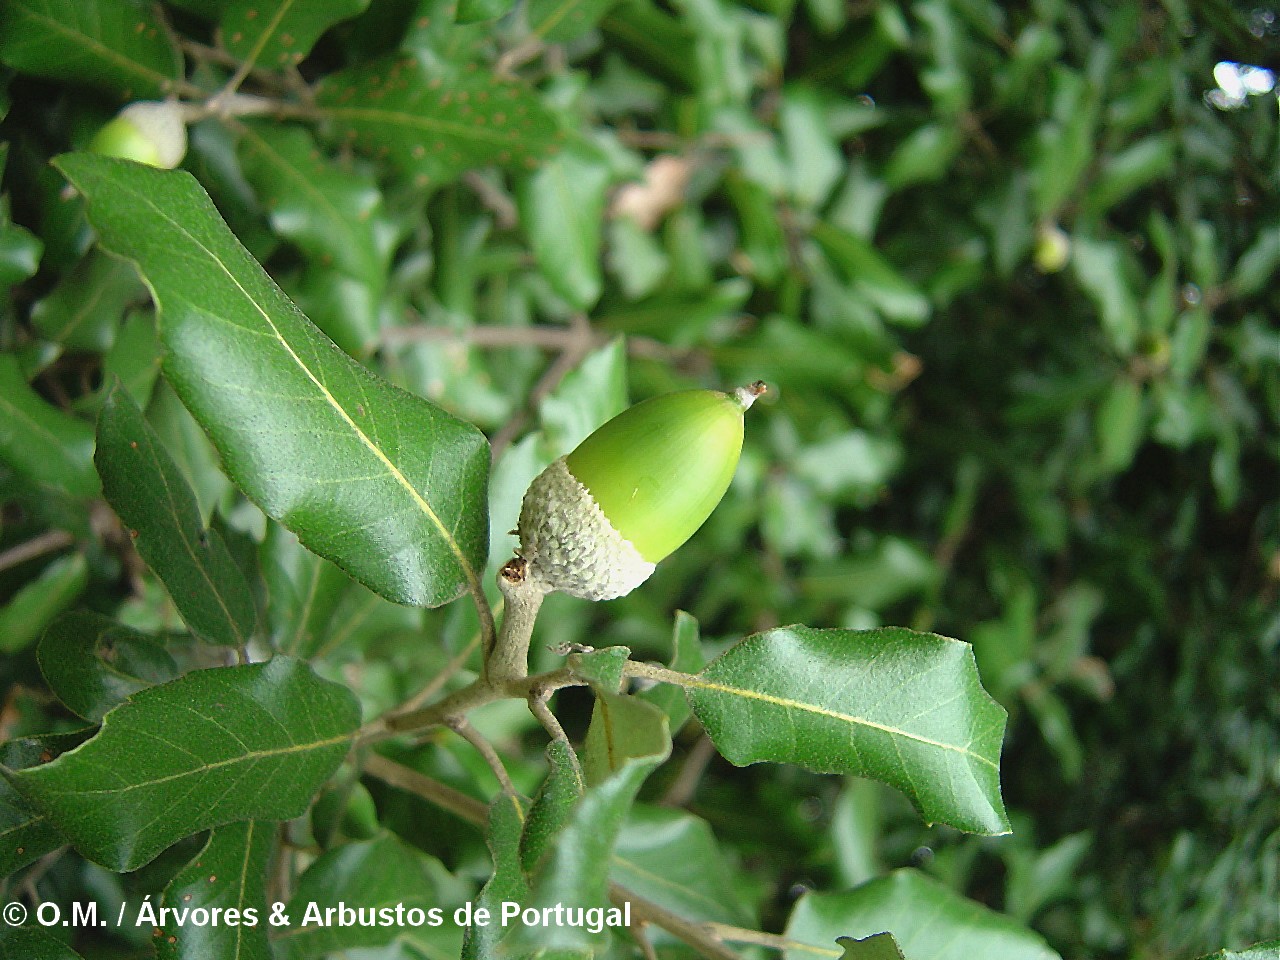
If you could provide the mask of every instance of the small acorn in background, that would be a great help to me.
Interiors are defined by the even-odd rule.
[[[756,382],[731,394],[708,390],[689,390],[662,395],[634,405],[600,427],[569,454],[552,463],[530,485],[523,500],[518,529],[526,580],[548,592],[558,590],[584,599],[603,600],[624,596],[652,575],[657,563],[689,539],[702,525],[720,501],[732,480],[742,449],[745,412],[766,389],[764,383]]]
[[[124,108],[116,117],[101,128],[88,146],[89,152],[132,160],[155,167],[171,169],[180,164],[187,150],[187,135],[182,105],[169,101],[138,101]]]
[[[1065,268],[1070,258],[1071,250],[1071,240],[1069,235],[1054,223],[1044,222],[1037,229],[1033,257],[1036,269],[1044,275],[1058,272]]]

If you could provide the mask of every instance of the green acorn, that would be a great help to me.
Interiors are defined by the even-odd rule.
[[[187,149],[187,133],[181,105],[167,101],[139,101],[126,106],[116,117],[101,128],[90,143],[88,150],[98,154],[132,160],[155,167],[170,169],[175,167],[182,161]]]
[[[571,453],[554,462],[535,479],[524,496],[518,528],[526,579],[547,591],[558,590],[586,599],[601,600],[624,596],[650,576],[657,563],[689,539],[707,519],[729,486],[740,456],[743,439],[743,414],[766,388],[761,381],[728,394],[703,389],[661,395],[631,407],[596,430]]]
[[[1070,259],[1071,247],[1071,240],[1068,234],[1054,223],[1041,223],[1037,230],[1033,256],[1036,269],[1043,274],[1055,273],[1064,269]]]

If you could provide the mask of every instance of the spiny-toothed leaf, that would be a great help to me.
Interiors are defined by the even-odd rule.
[[[0,0],[0,60],[16,70],[62,81],[72,80],[89,83],[118,92],[123,100],[170,93],[182,66],[178,48],[158,17],[158,11],[145,0]]]
[[[489,464],[488,443],[478,429],[381,379],[343,353],[299,312],[232,235],[197,182],[186,172],[156,170],[119,160],[74,153],[58,163],[89,201],[89,215],[105,247],[136,262],[159,304],[161,337],[166,347],[164,374],[217,446],[227,473],[257,505],[297,534],[305,546],[331,560],[378,594],[400,603],[439,606],[468,589],[478,594],[487,547],[486,486]]]
[[[534,874],[526,906],[542,909],[561,904],[570,907],[608,907],[608,878],[615,840],[644,780],[670,753],[670,738],[665,736],[653,754],[628,758],[612,776],[588,790],[571,812],[564,827],[555,837]],[[509,929],[500,946],[510,957],[551,956],[559,958],[592,958],[608,940],[607,931],[594,934],[584,927],[558,926],[525,927],[521,924]],[[660,724],[665,735],[665,716]]]
[[[588,786],[595,786],[621,770],[631,758],[650,756],[660,752],[669,739],[666,715],[658,708],[636,697],[616,694],[598,687],[585,745],[583,770]]]
[[[525,813],[505,795],[499,795],[490,804],[488,827],[486,838],[493,864],[493,873],[473,902],[476,909],[486,909],[491,918],[500,918],[502,902],[522,903],[528,898],[529,886],[520,861],[520,845]],[[495,948],[503,933],[501,924],[491,922],[484,924],[472,923],[465,932],[461,960],[487,960],[495,955]]]
[[[321,114],[332,121],[338,134],[376,156],[385,156],[424,185],[444,183],[477,166],[535,167],[559,139],[556,121],[534,93],[516,82],[471,76],[445,78],[429,75],[416,60],[399,57],[342,71],[327,77],[317,90],[316,101]]]
[[[92,611],[80,610],[64,614],[49,626],[41,639],[37,652],[40,668],[50,688],[62,703],[79,716],[95,722],[128,697],[155,684],[168,682],[178,674],[178,668],[172,657],[158,641]]]
[[[971,647],[957,640],[898,627],[861,631],[790,626],[747,637],[715,660],[685,686],[693,708],[720,752],[737,765],[766,761],[797,764],[816,771],[872,777],[904,791],[928,822],[941,822],[971,832],[996,835],[1010,831],[999,789],[999,759],[1007,713],[981,686]]]
[[[0,779],[0,876],[7,876],[66,843],[65,839],[42,812],[32,808],[7,779]],[[58,755],[79,745],[93,732],[92,727],[72,733],[13,738],[0,746],[0,767],[10,770],[19,770],[49,762]]]
[[[106,715],[100,733],[77,749],[33,769],[6,773],[30,805],[43,813],[86,858],[121,873],[139,868],[176,841],[204,829],[246,819],[284,820],[299,816],[347,752],[360,718],[358,705],[348,689],[318,677],[302,662],[280,656],[267,663],[196,671],[167,684],[141,691]]]
[[[849,937],[838,937],[836,942],[845,951],[840,960],[906,960],[891,933],[881,933],[862,939],[856,939]]]
[[[546,754],[550,769],[531,805],[520,841],[520,859],[524,870],[530,874],[534,871],[558,834],[563,829],[585,788],[578,768],[573,762],[572,747],[563,740],[553,740],[547,745]]]
[[[239,60],[270,70],[279,70],[296,65],[304,59],[320,36],[336,23],[354,17],[366,9],[371,0],[326,0],[322,4],[305,0],[232,0],[221,16],[221,39],[228,52]]]
[[[205,529],[195,497],[178,468],[126,390],[112,390],[100,414],[95,459],[107,499],[130,532],[138,552],[165,585],[184,622],[197,634],[212,643],[243,647],[252,635],[256,624],[256,604],[244,576],[216,530]]]
[[[843,893],[807,893],[796,904],[784,933],[787,939],[829,950],[839,937],[864,937],[890,932],[909,960],[970,960],[979,956],[987,960],[1061,960],[1060,956],[1047,945],[1039,935],[1010,918],[958,894],[936,880],[913,869],[901,869]],[[813,960],[814,950],[794,946],[785,951],[785,960]]]
[[[624,668],[630,656],[630,649],[622,646],[611,646],[588,652],[571,654],[566,661],[569,668],[577,678],[585,681],[595,689],[616,694],[621,690]]]
[[[267,933],[269,912],[266,896],[266,875],[279,825],[269,821],[250,820],[213,829],[204,848],[167,886],[159,904],[172,910],[155,936],[156,960],[270,960],[272,953]],[[237,911],[240,923],[176,923],[173,918],[187,919],[184,911],[211,910]],[[257,924],[248,925],[245,910],[255,910]]]

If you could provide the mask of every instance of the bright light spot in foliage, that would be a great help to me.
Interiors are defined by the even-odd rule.
[[[1221,61],[1214,66],[1213,74],[1218,87],[1205,93],[1207,101],[1220,109],[1227,110],[1237,109],[1245,104],[1249,97],[1270,93],[1276,88],[1276,78],[1273,72],[1264,68],[1228,61]]]

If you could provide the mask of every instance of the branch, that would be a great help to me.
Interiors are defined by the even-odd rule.
[[[447,725],[457,733],[479,752],[494,775],[504,793],[514,798],[519,796],[501,759],[490,742],[474,728],[464,716],[449,719]]]
[[[58,551],[75,543],[75,537],[68,532],[61,530],[49,530],[0,554],[0,573],[44,554]]]
[[[363,766],[364,772],[388,784],[420,797],[456,815],[461,819],[481,828],[485,826],[488,814],[486,805],[482,802],[402,764],[397,763],[376,753],[371,753],[366,759]]]
[[[498,583],[504,597],[504,614],[501,629],[492,647],[486,651],[483,677],[488,683],[500,685],[525,678],[528,672],[528,651],[537,616],[546,595],[545,586],[527,577],[527,562],[516,556],[499,570]]]

